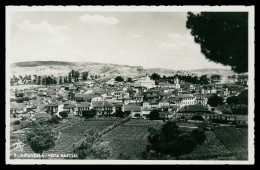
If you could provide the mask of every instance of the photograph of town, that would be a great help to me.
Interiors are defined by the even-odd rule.
[[[10,39],[6,43],[7,49],[6,80],[8,84],[6,88],[6,122],[7,130],[6,145],[7,159],[11,161],[33,160],[32,165],[36,161],[62,161],[115,160],[119,161],[148,160],[154,161],[159,160],[184,161],[196,160],[201,161],[248,161],[253,151],[248,148],[252,143],[249,138],[253,128],[253,114],[250,102],[254,102],[254,96],[249,95],[251,85],[249,79],[254,79],[249,71],[250,65],[249,45],[253,40],[249,38],[249,20],[252,13],[245,7],[223,11],[198,10],[185,8],[182,12],[167,8],[158,11],[156,7],[142,12],[142,7],[124,7],[132,10],[126,10],[122,7],[107,8],[102,6],[91,8],[77,7],[71,11],[69,7],[43,7],[18,7],[6,7],[8,11],[6,36]]]

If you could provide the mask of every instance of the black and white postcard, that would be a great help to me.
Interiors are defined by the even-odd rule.
[[[6,164],[255,164],[254,105],[255,92],[254,69],[255,32],[254,27],[254,6],[30,6],[6,6],[6,156]]]

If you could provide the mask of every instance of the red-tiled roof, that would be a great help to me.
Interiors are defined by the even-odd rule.
[[[113,107],[112,104],[111,104],[107,101],[92,101],[92,106],[95,107]]]
[[[69,105],[65,105],[63,108],[63,109],[67,109],[76,108],[76,106],[72,104],[67,104]]]
[[[139,112],[141,111],[141,106],[131,105],[125,105],[124,107],[124,111],[128,111]]]
[[[78,107],[89,107],[90,105],[90,103],[88,102],[83,102],[79,104]]]

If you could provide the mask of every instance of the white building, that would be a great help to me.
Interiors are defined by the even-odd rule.
[[[148,88],[148,89],[151,88],[155,87],[155,81],[150,79],[151,78],[147,75],[146,77],[139,78],[138,80],[134,82],[134,85],[137,86],[142,86]]]

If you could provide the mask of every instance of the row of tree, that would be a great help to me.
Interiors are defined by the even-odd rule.
[[[244,105],[248,105],[248,90],[246,90],[242,91],[238,96],[232,96],[227,98],[226,101],[227,104],[234,105],[240,104]],[[215,95],[210,97],[209,96],[208,103],[209,105],[213,107],[216,107],[224,104],[224,99],[222,97]]]
[[[130,77],[129,77],[125,80],[124,81],[124,77],[120,76],[116,76],[115,79],[115,81],[120,82],[126,81],[127,82],[133,82],[133,79]]]
[[[178,78],[178,79],[184,81],[188,83],[197,84],[209,84],[211,78],[212,79],[221,79],[221,76],[219,75],[212,75],[210,79],[207,75],[202,75],[199,77],[195,75],[179,75],[177,74],[173,76],[167,76],[169,77],[165,76],[161,77],[159,74],[155,73],[154,72],[151,76],[151,79],[157,81],[162,80],[166,80],[173,83],[175,78],[179,77]]]

